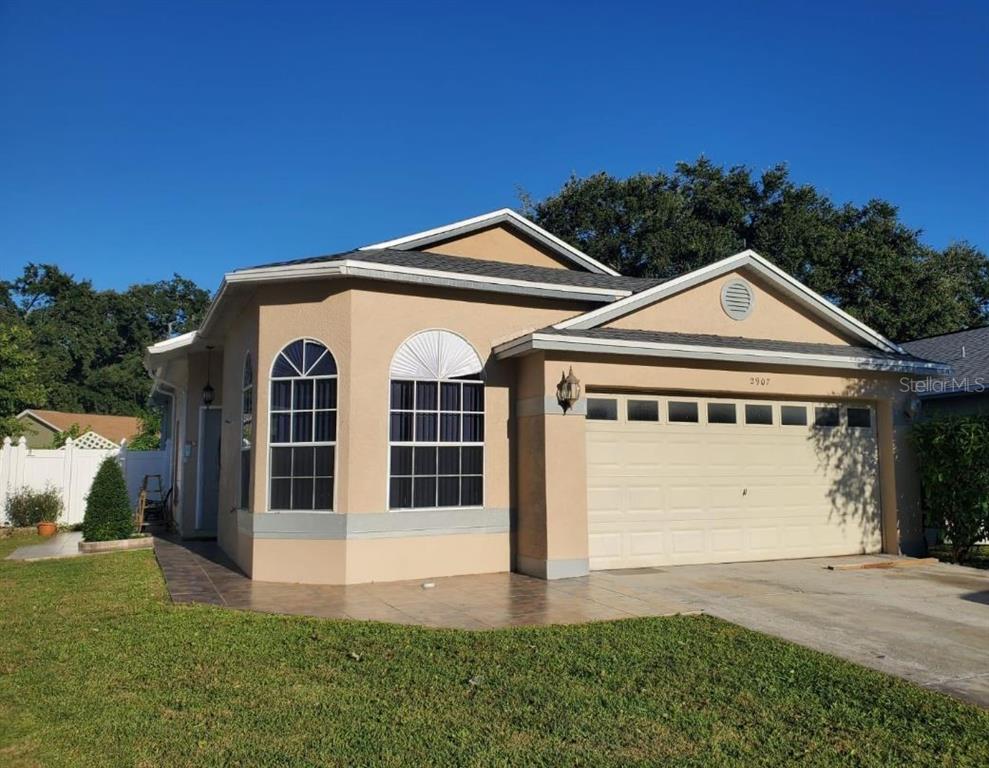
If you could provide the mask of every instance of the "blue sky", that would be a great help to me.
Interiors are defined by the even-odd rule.
[[[103,288],[183,274],[213,290],[226,269],[336,251],[515,204],[519,187],[539,198],[555,191],[570,174],[651,172],[704,154],[716,162],[763,168],[786,161],[796,181],[813,183],[839,201],[886,197],[936,247],[964,238],[989,251],[989,4],[972,2],[824,3],[467,3],[189,2],[0,0],[0,279],[14,276],[27,260],[53,262]]]

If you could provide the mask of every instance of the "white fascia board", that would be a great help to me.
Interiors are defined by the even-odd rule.
[[[198,331],[191,331],[186,333],[182,334],[148,346],[146,351],[152,355],[162,354],[168,352],[187,347],[192,345],[197,337]]]
[[[615,276],[620,276],[618,272],[598,261],[507,207],[498,210],[428,230],[390,240],[363,246],[357,250],[390,249],[409,250],[460,234],[466,234],[483,228],[501,223],[510,222],[524,231],[531,237],[544,244],[565,258],[593,272]]]
[[[608,305],[574,317],[553,325],[558,329],[585,329],[597,327],[605,323],[721,275],[745,267],[750,267],[784,289],[817,314],[855,336],[880,349],[905,354],[905,350],[836,306],[755,252],[749,249]]]
[[[912,361],[899,361],[856,355],[839,356],[835,355],[685,344],[604,339],[534,333],[494,347],[495,356],[500,359],[518,356],[532,350],[545,350],[693,359],[712,361],[845,369],[944,375],[951,371],[943,364]]]

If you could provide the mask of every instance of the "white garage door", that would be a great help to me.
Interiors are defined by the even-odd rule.
[[[600,569],[825,556],[880,551],[881,545],[877,455],[874,412],[864,404],[766,401],[687,397],[591,394],[588,399],[587,440],[590,568]]]

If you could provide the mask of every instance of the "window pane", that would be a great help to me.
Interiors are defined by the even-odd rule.
[[[479,447],[465,447],[461,449],[462,466],[461,470],[463,474],[483,474],[483,448]]]
[[[670,422],[689,423],[694,423],[698,422],[698,404],[695,402],[681,401],[668,401],[668,417]]]
[[[460,410],[460,403],[461,385],[458,383],[442,383],[441,388],[441,410],[454,411]]]
[[[303,350],[303,340],[298,340],[283,349],[282,353],[285,357],[299,373],[294,375],[300,375],[304,373]]]
[[[314,508],[317,510],[329,510],[333,509],[333,486],[334,482],[332,478],[320,478],[315,481],[315,491]]]
[[[392,478],[390,482],[389,507],[393,508],[408,508],[412,506],[412,477],[405,478]]]
[[[869,408],[849,407],[847,410],[848,426],[852,428],[871,428],[871,411]]]
[[[708,424],[736,424],[736,407],[734,403],[707,403]]]
[[[313,392],[314,384],[313,380],[300,380],[294,382],[294,394],[293,409],[297,411],[300,410],[311,410],[313,407]]]
[[[587,418],[593,420],[617,420],[617,401],[613,399],[591,398],[587,398]]]
[[[413,438],[413,413],[392,413],[390,419],[390,437],[393,442],[410,442]]]
[[[745,420],[746,424],[763,425],[773,425],[773,419],[772,406],[765,404],[745,404]]]
[[[310,477],[314,475],[314,448],[309,447],[305,448],[293,448],[293,457],[292,476],[296,478],[303,477]]]
[[[837,406],[828,406],[824,407],[815,407],[815,421],[814,423],[816,427],[837,427],[839,424],[839,410]]]
[[[413,391],[414,384],[410,381],[393,381],[391,383],[391,408],[394,410],[413,410]]]
[[[788,426],[807,426],[807,411],[806,406],[781,405],[781,424]]]
[[[271,469],[272,477],[290,477],[292,473],[292,448],[273,448],[271,454]]]
[[[465,384],[463,386],[463,410],[471,412],[483,412],[484,408],[484,388],[482,384]]]
[[[335,375],[337,372],[335,362],[331,354],[327,353],[321,357],[311,369],[307,373],[307,375],[316,376]]]
[[[305,344],[304,364],[303,373],[309,374],[311,370],[318,360],[325,356],[326,351],[326,347],[319,343],[308,341]]]
[[[313,416],[312,412],[293,412],[293,423],[292,442],[311,442],[313,438],[312,430],[313,426]]]
[[[416,427],[415,438],[416,442],[435,442],[437,439],[437,416],[435,412],[431,413],[416,413],[415,418]]]
[[[444,442],[460,442],[461,438],[460,431],[460,414],[455,414],[441,413],[441,420],[440,440]]]
[[[326,477],[335,475],[334,466],[335,452],[335,448],[331,446],[317,447],[314,449],[315,455],[315,462],[314,475]]]
[[[452,475],[459,474],[460,470],[460,455],[461,449],[456,447],[439,447],[439,456],[438,473],[442,475]]]
[[[420,382],[415,383],[416,399],[416,410],[426,410],[428,411],[437,410],[437,406],[438,386],[437,382]]]
[[[240,464],[240,497],[239,504],[240,508],[245,509],[249,506],[249,495],[251,463],[251,450],[241,451]]]
[[[316,381],[316,400],[315,407],[318,409],[331,409],[336,408],[337,394],[337,379],[321,379]]]
[[[413,451],[412,447],[398,446],[391,446],[391,467],[390,471],[392,476],[401,475],[412,475],[412,457]]]
[[[432,507],[436,506],[436,478],[432,476],[428,477],[416,477],[413,482],[413,506],[417,508],[422,507]]]
[[[461,506],[480,506],[482,503],[482,477],[463,477],[461,484]]]
[[[460,503],[460,478],[455,476],[453,477],[443,477],[441,476],[438,481],[438,506],[458,506]]]
[[[290,415],[286,413],[277,413],[272,415],[271,420],[271,432],[270,441],[273,443],[285,443],[290,441]]]
[[[336,411],[317,411],[315,415],[315,441],[320,442],[328,442],[335,441],[336,437]]]
[[[271,396],[272,410],[287,410],[291,408],[291,400],[292,382],[288,381],[273,381],[271,384]]]
[[[253,412],[253,389],[247,389],[243,391],[242,404],[242,414],[247,415]]]
[[[435,475],[437,463],[437,447],[416,447],[414,454],[414,475]]]
[[[314,487],[312,478],[305,478],[292,480],[292,500],[291,509],[296,510],[313,510],[313,493]]]
[[[658,407],[658,401],[648,400],[629,400],[627,403],[627,417],[629,421],[640,421],[655,422],[659,420]]]
[[[279,354],[272,369],[272,377],[289,377],[299,375],[299,371],[296,370],[284,354]]]
[[[291,479],[273,479],[271,482],[271,496],[270,505],[272,509],[281,510],[285,510],[290,508],[291,498]]]
[[[463,433],[462,442],[483,442],[484,437],[483,424],[483,414],[473,414],[469,413],[463,415]]]

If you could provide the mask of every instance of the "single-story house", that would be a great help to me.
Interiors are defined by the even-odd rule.
[[[906,342],[900,345],[912,354],[951,365],[952,375],[945,377],[931,377],[914,381],[914,388],[920,400],[924,413],[943,413],[964,414],[989,411],[989,326],[985,326]]]
[[[341,584],[514,570],[548,579],[579,576],[591,570],[923,549],[923,535],[910,456],[893,439],[913,414],[902,378],[948,374],[948,367],[919,358],[847,314],[750,249],[670,280],[625,277],[508,209],[338,254],[269,264],[227,273],[199,329],[150,346],[146,360],[156,397],[169,399],[174,449],[175,521],[183,536],[211,536],[255,580]]]
[[[16,418],[21,425],[28,449],[46,449],[54,447],[54,441],[59,434],[78,428],[79,434],[75,441],[86,447],[101,448],[117,447],[124,440],[130,440],[140,432],[140,421],[137,417],[99,414],[74,413],[40,409],[27,409],[18,414]]]

